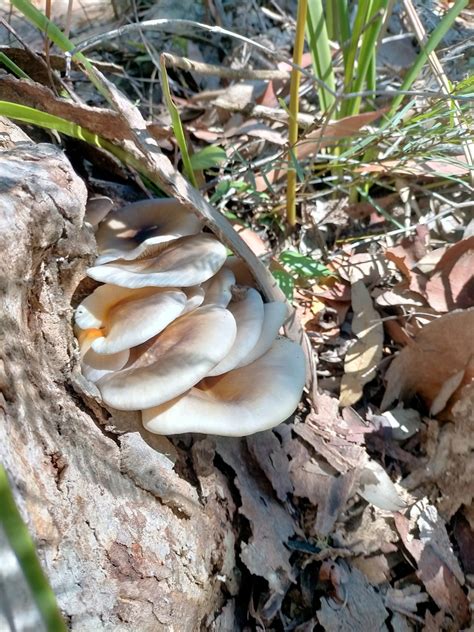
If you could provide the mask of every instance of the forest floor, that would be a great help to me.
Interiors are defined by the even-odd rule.
[[[233,477],[240,518],[235,526],[240,548],[241,589],[236,589],[213,626],[226,631],[230,621],[241,621],[241,629],[300,631],[322,630],[469,630],[474,602],[474,385],[474,284],[474,221],[472,217],[472,167],[466,157],[473,148],[472,112],[463,112],[464,130],[455,125],[447,101],[429,94],[441,92],[435,75],[427,64],[398,123],[383,132],[381,126],[392,96],[417,54],[416,38],[397,4],[378,55],[377,82],[383,93],[360,114],[329,122],[321,115],[314,80],[304,74],[300,91],[301,137],[293,158],[298,180],[296,230],[290,231],[285,223],[289,74],[296,15],[294,2],[151,2],[141,0],[120,19],[111,14],[108,30],[131,22],[167,17],[209,23],[243,36],[243,40],[195,29],[170,34],[152,30],[101,42],[91,55],[152,123],[161,147],[181,170],[180,154],[162,96],[157,64],[160,52],[166,51],[171,90],[195,159],[197,184],[271,270],[294,307],[310,341],[316,362],[312,385],[291,422],[240,442],[216,439],[216,464]],[[93,195],[111,197],[116,204],[144,197],[142,181],[90,148],[77,158],[77,141],[67,141],[72,161]],[[437,51],[445,75],[455,84],[466,80],[472,67],[473,10],[465,10]],[[107,29],[90,19],[93,8],[74,14],[72,34],[77,42]],[[429,33],[434,27],[446,2],[417,2],[418,15]],[[69,79],[78,95],[90,105],[103,105],[95,90],[73,69]],[[41,37],[16,25],[30,46],[43,46]],[[187,439],[172,439],[180,455],[190,448]],[[197,62],[189,69],[180,68],[182,56]],[[268,78],[261,78],[254,68],[269,70]],[[303,55],[303,66],[310,68],[310,55]],[[338,158],[350,150],[347,164]]]

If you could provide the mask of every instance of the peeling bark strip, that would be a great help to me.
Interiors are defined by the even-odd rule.
[[[156,439],[141,428],[132,414],[114,424],[123,432],[120,443],[101,428],[100,407],[80,399],[71,386],[78,378],[76,352],[71,327],[71,297],[92,258],[94,244],[91,233],[83,227],[86,188],[60,150],[47,144],[35,145],[11,123],[0,121],[0,135],[3,151],[0,155],[0,381],[0,459],[8,473],[16,501],[38,549],[38,553],[72,631],[129,630],[152,631],[165,630],[194,631],[223,604],[218,574],[232,573],[234,555],[224,545],[232,536],[229,518],[219,500],[198,501],[196,491],[156,457],[147,469],[139,466],[140,455],[149,455],[147,443],[153,447]],[[208,496],[217,499],[217,492]]]

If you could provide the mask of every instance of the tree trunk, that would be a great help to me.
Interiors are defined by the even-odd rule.
[[[173,630],[180,631],[208,629],[223,603],[221,588],[226,580],[231,581],[234,568],[234,540],[230,521],[234,510],[219,474],[212,470],[192,473],[197,485],[192,485],[174,471],[173,462],[164,452],[175,452],[177,470],[191,472],[185,450],[178,451],[168,442],[143,430],[137,413],[109,414],[100,404],[79,372],[77,346],[73,335],[71,300],[94,254],[95,242],[91,231],[83,222],[86,188],[61,151],[52,145],[32,143],[23,133],[6,121],[0,121],[3,151],[0,155],[0,456],[9,476],[15,498],[37,547],[38,553],[70,629],[77,631],[122,630]],[[40,630],[35,624],[18,629]],[[207,478],[204,492],[202,475]]]

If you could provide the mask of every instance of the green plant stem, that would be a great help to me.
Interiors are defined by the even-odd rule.
[[[165,57],[163,53],[160,57],[160,74],[163,97],[170,116],[174,133],[180,149],[184,171],[188,179],[194,187],[198,188],[197,182],[192,165],[184,131],[178,110],[172,99],[166,68]]]
[[[306,23],[306,30],[315,76],[323,82],[334,92],[335,90],[335,79],[333,70],[331,49],[329,43],[326,21],[321,0],[308,0]],[[328,112],[335,101],[335,96],[322,86],[318,88],[318,94],[320,103],[320,107],[323,113]]]
[[[67,628],[58,608],[55,596],[42,569],[35,550],[34,544],[17,508],[10,487],[5,469],[0,464],[0,524],[3,528],[12,550],[15,554],[39,611],[45,627],[48,632],[66,632]]]
[[[423,49],[422,49],[415,62],[406,75],[400,90],[409,90],[416,79],[427,60],[431,52],[434,51],[463,9],[467,7],[469,0],[457,0],[451,8],[445,15],[431,34]],[[390,111],[387,118],[390,120],[404,98],[404,94],[400,94],[394,98]]]
[[[297,176],[296,169],[290,167],[291,159],[291,152],[298,139],[298,124],[297,119],[299,108],[299,90],[301,72],[293,67],[291,74],[290,90],[289,121],[289,145],[290,151],[288,157],[287,190],[287,221],[290,227],[294,227],[296,223],[296,180]],[[293,62],[298,65],[301,65],[304,43],[305,26],[307,10],[307,0],[299,0],[298,6],[296,32],[293,55]]]

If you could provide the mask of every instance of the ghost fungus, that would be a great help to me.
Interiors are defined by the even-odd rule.
[[[244,436],[265,430],[275,426],[287,419],[294,411],[300,401],[305,381],[305,361],[302,349],[296,344],[286,339],[275,340],[271,350],[250,365],[229,372],[221,376],[204,379],[187,393],[161,405],[142,411],[142,418],[145,428],[152,432],[160,434],[178,434],[188,432],[206,433],[224,436]]]
[[[106,320],[102,336],[95,339],[92,343],[92,349],[99,354],[113,354],[140,345],[161,332],[185,310],[187,303],[187,298],[184,292],[175,290],[157,292],[149,296],[132,300],[124,301],[111,308]]]
[[[264,315],[263,301],[259,293],[254,288],[247,288],[243,297],[238,301],[232,303],[227,307],[234,317],[237,327],[237,331],[235,341],[229,352],[220,363],[211,370],[208,374],[210,376],[216,376],[227,372],[235,368],[257,343],[262,330]]]
[[[174,200],[150,200],[109,212],[99,225],[97,236],[99,255],[96,264],[88,270],[89,277],[106,284],[97,288],[77,308],[75,318],[81,351],[81,367],[84,375],[95,382],[105,404],[121,410],[142,411],[143,422],[150,431],[163,434],[177,434],[190,431],[222,435],[243,436],[271,428],[289,417],[299,403],[305,380],[304,354],[298,344],[276,337],[289,311],[285,303],[264,303],[244,262],[227,255],[227,250],[212,234],[202,232],[202,224]]]
[[[118,259],[130,260],[150,256],[157,253],[174,240],[181,237],[199,233],[202,227],[201,222],[175,199],[164,198],[140,201],[108,213],[100,225],[96,235],[99,255],[95,265],[100,265]]]
[[[241,367],[250,364],[263,355],[270,349],[277,336],[280,329],[288,315],[288,308],[284,303],[274,302],[263,304],[264,311],[263,322],[260,336],[256,343],[246,356],[245,355],[236,367]]]
[[[155,257],[132,261],[119,260],[109,263],[89,268],[87,272],[90,277],[98,281],[131,288],[156,287],[188,287],[200,284],[212,277],[223,265],[227,255],[225,246],[218,241],[211,234],[201,234],[177,239],[163,250]]]
[[[95,329],[90,329],[84,331],[76,330],[76,335],[78,339],[79,343],[81,359],[81,370],[84,376],[92,382],[96,382],[104,376],[119,370],[123,368],[127,363],[129,359],[129,349],[114,354],[106,355],[97,353],[91,348],[94,341],[98,338],[102,336],[102,331]]]
[[[232,297],[232,289],[236,282],[235,276],[231,270],[224,266],[218,271],[216,275],[206,282],[203,287],[205,293],[204,304],[215,304],[227,307]]]
[[[236,332],[235,320],[229,311],[221,307],[211,305],[198,308],[176,320],[146,346],[145,350],[126,368],[106,376],[97,383],[104,402],[109,405],[120,410],[138,410],[159,405],[183,393],[200,381],[215,366],[226,356],[233,344]]]

